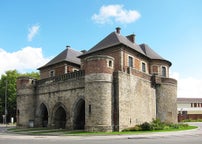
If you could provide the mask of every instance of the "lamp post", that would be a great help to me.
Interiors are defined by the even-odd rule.
[[[5,123],[7,127],[7,87],[8,83],[6,79],[6,81],[5,84],[6,82],[5,89]]]

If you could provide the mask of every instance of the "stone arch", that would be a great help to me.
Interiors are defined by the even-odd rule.
[[[72,127],[76,130],[81,130],[83,129],[84,131],[85,125],[85,100],[82,98],[81,98],[77,100],[74,105],[74,111],[73,109],[74,114],[72,115],[74,115],[73,120],[73,126],[75,127]]]
[[[43,127],[47,127],[48,125],[48,111],[47,107],[43,102],[40,106],[40,122],[42,126]]]
[[[60,102],[56,104],[53,110],[53,118],[52,120],[55,127],[55,128],[59,129],[60,128],[64,129],[66,128],[67,114],[67,110],[65,106]]]

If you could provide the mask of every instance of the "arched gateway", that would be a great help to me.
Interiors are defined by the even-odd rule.
[[[41,115],[40,114],[41,119],[41,123],[42,127],[47,127],[48,125],[48,111],[46,106],[43,102],[40,107]]]
[[[66,108],[60,103],[56,104],[56,105],[53,111],[53,123],[55,126],[55,128],[60,129],[60,128],[65,129],[66,127],[66,118],[67,120]]]
[[[84,129],[85,123],[85,101],[82,99],[80,99],[76,104],[75,108],[74,109],[74,128],[75,130],[79,130]]]

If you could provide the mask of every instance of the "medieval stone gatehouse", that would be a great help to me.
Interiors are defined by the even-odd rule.
[[[158,118],[162,121],[177,122],[177,107],[176,103],[177,91],[177,81],[173,79],[169,78],[169,69],[172,63],[163,58],[151,49],[148,45],[144,44],[138,45],[135,41],[135,35],[133,34],[125,37],[120,34],[120,28],[116,28],[116,31],[110,34],[88,51],[79,52],[67,46],[67,48],[45,65],[39,68],[41,80],[35,80],[29,77],[19,77],[17,81],[17,126],[29,126],[30,122],[33,122],[33,126],[38,127],[44,127],[65,128],[70,130],[81,129],[88,131],[120,131],[128,127]]]

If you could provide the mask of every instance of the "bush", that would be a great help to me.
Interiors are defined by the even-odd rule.
[[[184,124],[182,123],[176,124],[170,123],[168,126],[171,128],[177,129],[181,129],[186,128],[190,125],[186,124]]]
[[[151,121],[151,126],[152,130],[163,130],[166,125],[164,122],[162,122],[158,119],[155,120],[154,118],[152,122]]]
[[[141,125],[136,125],[133,127],[127,128],[121,131],[124,131],[122,132],[133,131],[141,131],[143,129],[139,126]]]
[[[146,122],[144,122],[144,123],[140,125],[140,126],[143,131],[147,131],[152,130],[152,125],[150,123]]]
[[[139,125],[136,125],[136,126],[125,129],[122,131],[147,131],[158,130],[171,129],[169,128],[177,129],[181,129],[186,128],[190,125],[186,124],[177,124],[162,122],[158,119],[153,119],[152,122],[148,123],[149,122],[145,122]]]

